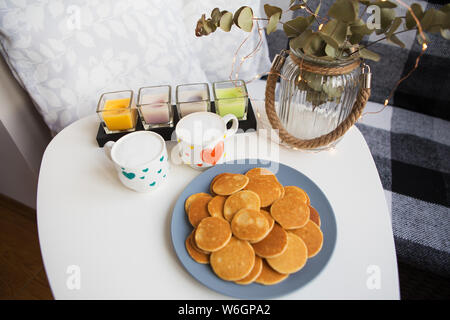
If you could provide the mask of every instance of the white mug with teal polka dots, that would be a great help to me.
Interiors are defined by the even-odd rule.
[[[138,192],[149,192],[157,189],[168,177],[169,169],[169,165],[166,146],[164,139],[156,133],[151,131],[137,131],[124,136],[115,142],[110,141],[105,144],[104,149],[106,154],[112,161],[118,174],[119,180],[127,187]]]

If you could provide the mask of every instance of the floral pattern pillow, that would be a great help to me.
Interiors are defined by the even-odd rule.
[[[77,0],[73,1],[53,0],[0,0],[0,50],[17,79],[30,94],[36,106],[51,130],[57,132],[78,119],[95,112],[100,93],[128,89],[133,89],[136,94],[139,87],[162,84],[176,85],[182,83],[208,81],[197,57],[194,53],[183,23],[179,18],[182,7],[182,0]]]

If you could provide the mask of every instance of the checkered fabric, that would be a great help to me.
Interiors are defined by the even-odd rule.
[[[402,298],[450,298],[450,111],[450,42],[434,34],[428,34],[431,41],[416,71],[398,87],[389,103],[392,107],[387,107],[382,113],[365,115],[357,125],[367,141],[375,161],[392,215],[393,230],[399,267]],[[415,40],[415,31],[399,34],[399,38],[406,44],[406,49],[384,41],[373,45],[370,49],[382,55],[380,62],[368,62],[373,73],[371,102],[366,107],[366,111],[379,111],[397,81],[412,69],[421,47]],[[267,36],[271,58],[282,49],[288,48],[288,41],[282,30],[278,30]],[[413,1],[420,3],[424,9],[438,8],[443,4],[436,1]],[[319,15],[325,15],[333,0],[323,0]],[[307,2],[314,8],[320,0],[311,0]],[[274,6],[288,1],[276,0]],[[372,41],[380,37],[372,35],[368,40]],[[408,5],[414,2],[410,0],[402,0]],[[404,12],[405,8],[398,8]]]

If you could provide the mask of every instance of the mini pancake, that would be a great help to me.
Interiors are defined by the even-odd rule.
[[[269,223],[269,233],[272,230],[275,224],[275,220],[272,217],[268,211],[261,209],[260,211],[267,219]]]
[[[285,190],[284,186],[280,183],[279,184],[281,190],[281,194],[280,199],[284,197],[285,195]]]
[[[226,173],[221,173],[215,176],[211,182],[210,185],[210,192],[213,196],[217,195],[213,192],[213,185],[217,180],[218,179],[223,176],[227,175],[231,175],[231,173],[228,173],[224,172]]]
[[[251,177],[245,189],[253,191],[257,193],[261,201],[261,207],[269,207],[272,203],[280,198],[282,193],[281,189],[282,187],[274,175],[263,175],[256,177]]]
[[[309,205],[310,213],[310,220],[317,224],[317,226],[319,226],[320,228],[321,222],[320,217],[316,209],[313,207]]]
[[[211,252],[200,249],[197,245],[195,241],[195,230],[196,230],[195,228],[192,232],[192,237],[190,237],[192,247],[196,250],[202,253],[209,255]]]
[[[254,178],[255,177],[271,175],[271,176],[275,176],[273,172],[267,169],[257,167],[259,168],[255,168],[251,169],[245,173],[246,176],[250,178]]]
[[[186,249],[188,253],[194,261],[195,261],[202,264],[208,264],[209,262],[209,254],[206,254],[199,251],[195,249],[196,248],[192,245],[193,233],[191,233],[187,238],[185,242]]]
[[[293,273],[298,271],[303,268],[308,258],[308,254],[307,247],[304,241],[298,236],[288,231],[288,243],[286,251],[278,257],[272,258],[267,259],[268,264],[276,271],[280,273],[287,274]]]
[[[205,218],[210,216],[208,210],[207,211],[207,206],[209,202],[212,198],[210,195],[206,194],[206,195],[199,196],[195,199],[192,202],[189,207],[188,212],[188,217],[189,221],[194,228],[199,224],[201,220]]]
[[[250,209],[240,209],[234,216],[231,223],[231,229],[234,236],[242,240],[253,241],[259,241],[263,239],[267,234],[269,229],[269,222],[263,213],[262,214],[258,208],[258,210]]]
[[[205,193],[195,193],[197,194],[193,194],[186,199],[185,202],[185,211],[187,215],[189,211],[189,208],[192,202],[199,197],[204,196],[209,196],[209,194]]]
[[[285,197],[289,196],[293,196],[298,197],[305,203],[308,204],[309,200],[309,198],[306,192],[302,189],[296,186],[286,186],[284,187],[285,193]]]
[[[232,235],[231,230],[229,223],[225,220],[221,218],[215,217],[207,217],[200,222],[195,231],[194,239],[197,246],[201,249],[206,251],[213,252],[222,249],[229,242]]]
[[[252,271],[255,261],[255,255],[252,246],[246,241],[240,240],[234,237],[233,236],[225,247],[212,253],[210,257],[210,263],[213,270],[218,277],[224,280],[231,281],[236,281],[245,278]]]
[[[245,285],[249,284],[253,282],[258,278],[262,271],[263,266],[263,262],[261,258],[257,256],[255,256],[255,261],[254,266],[249,275],[248,275],[244,278],[235,282],[238,284]]]
[[[218,195],[230,195],[239,191],[243,189],[249,182],[249,178],[244,175],[240,174],[227,174],[229,175],[224,175],[218,178],[214,183],[212,188],[214,193]]]
[[[208,211],[211,216],[215,217],[224,218],[223,213],[225,200],[228,199],[224,196],[214,196],[209,202],[207,206]]]
[[[310,220],[304,227],[290,231],[301,238],[305,243],[307,247],[308,255],[308,259],[314,256],[321,250],[323,243],[323,234],[317,224]]]
[[[252,244],[256,254],[261,257],[266,258],[273,258],[279,256],[284,253],[287,248],[288,240],[288,236],[286,231],[278,224],[274,224],[274,226],[272,230],[262,241]]]
[[[308,206],[301,198],[294,196],[286,196],[274,202],[270,210],[271,215],[274,219],[277,222],[284,228],[288,230],[302,227],[309,221],[310,211]]]
[[[260,240],[256,241],[250,241],[249,239],[249,243],[253,244],[261,241],[271,232],[275,224],[275,220],[271,217],[270,213],[266,210],[261,209],[260,212],[265,216],[269,223],[269,228],[266,233]]]
[[[264,259],[262,265],[262,270],[259,276],[255,281],[257,283],[265,285],[273,285],[278,283],[286,279],[289,275],[287,274],[282,274],[272,269]]]
[[[236,212],[237,212],[241,209],[246,208],[250,209],[259,210],[260,208],[260,201],[259,197],[255,192],[247,190],[242,190],[228,197],[225,201],[223,211],[223,215],[226,220],[231,221]]]

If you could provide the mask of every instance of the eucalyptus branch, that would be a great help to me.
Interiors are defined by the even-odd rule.
[[[355,51],[350,54],[350,56],[354,54],[363,49],[365,49],[374,44],[387,39],[389,38],[386,35],[385,37],[375,40],[377,41],[372,42],[365,46],[363,46],[359,48]],[[413,28],[413,29],[404,30],[393,33],[392,35],[395,35],[410,31],[415,30],[417,30],[417,28]]]

